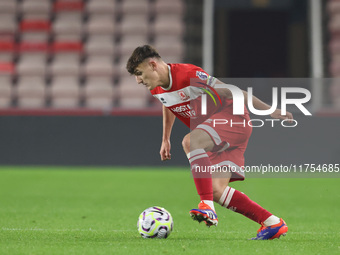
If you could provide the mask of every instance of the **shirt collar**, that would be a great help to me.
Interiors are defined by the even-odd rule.
[[[169,78],[170,82],[168,87],[166,88],[160,87],[164,90],[168,90],[167,91],[171,89],[172,87],[172,81],[171,68],[169,64],[168,66],[169,74]]]

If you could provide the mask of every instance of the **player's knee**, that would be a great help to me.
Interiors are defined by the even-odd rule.
[[[182,145],[185,152],[188,153],[190,152],[190,134],[188,134],[183,138],[182,143]]]

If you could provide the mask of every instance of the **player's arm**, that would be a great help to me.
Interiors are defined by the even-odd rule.
[[[267,110],[271,108],[272,107],[265,103],[261,100],[253,95],[252,97],[252,101],[254,108],[256,108],[258,110]],[[279,119],[286,120],[284,119],[292,120],[293,118],[293,114],[287,111],[286,110],[286,115],[282,115],[281,109],[276,109],[270,116],[275,119]],[[242,91],[244,95],[245,101],[245,105],[248,105],[248,99],[247,101],[248,95],[249,94],[245,91]]]
[[[163,161],[172,159],[171,158],[170,149],[171,149],[170,138],[173,125],[176,117],[175,116],[171,111],[164,106],[163,107],[163,132],[162,143],[160,151],[161,160]]]
[[[232,93],[227,87],[223,87],[224,83],[216,79],[215,87],[217,87],[215,89],[220,96],[225,97],[230,99],[234,98]],[[252,98],[252,102],[254,107],[258,110],[267,110],[271,108],[272,107],[265,103],[261,100],[253,95]],[[293,118],[293,114],[287,111],[286,115],[282,115],[281,110],[282,109],[276,109],[270,116],[275,119],[287,119],[292,120]],[[244,98],[244,103],[247,107],[248,105],[248,94],[246,91],[242,90],[242,91]]]

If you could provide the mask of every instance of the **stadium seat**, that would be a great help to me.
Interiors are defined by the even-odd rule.
[[[115,0],[89,0],[86,6],[86,10],[90,15],[93,14],[110,14],[112,15],[116,13],[116,9],[117,9]]]
[[[15,68],[13,63],[11,62],[0,62],[0,75],[11,75],[15,73]]]
[[[335,108],[340,109],[340,79],[338,78],[332,80],[332,84],[330,85],[330,89],[329,94],[330,92],[330,97],[332,101]],[[339,73],[335,76],[339,77],[340,75],[340,73]]]
[[[327,11],[332,15],[333,15],[340,12],[340,1],[333,0],[329,0],[328,2],[327,0]]]
[[[80,41],[82,37],[83,29],[82,20],[81,16],[77,15],[67,15],[63,14],[65,15],[58,15],[56,19],[53,24],[53,31],[55,35],[55,41]]]
[[[25,19],[27,20],[22,20],[20,24],[20,32],[31,31],[47,31],[47,32],[51,29],[51,25],[49,21],[45,20],[35,20]]]
[[[165,0],[156,0],[154,7],[154,13],[160,15],[172,13],[179,15],[183,15],[185,10],[185,6],[183,2],[183,0],[171,0],[173,1]]]
[[[156,36],[154,44],[155,48],[158,50],[159,54],[163,57],[167,56],[168,57],[174,57],[171,59],[174,59],[181,60],[183,55],[184,55],[184,43],[181,36],[180,36],[158,35],[160,36]]]
[[[80,69],[79,58],[76,58],[78,57],[73,55],[69,56],[68,54],[59,54],[54,57],[54,58],[50,66],[49,67],[49,74],[54,76],[55,75],[79,75],[80,73]]]
[[[127,13],[132,14],[136,14],[149,13],[150,9],[149,1],[147,0],[125,0],[121,2],[121,4],[119,10],[123,15]]]
[[[13,41],[0,41],[0,62],[12,62],[13,56],[15,50],[15,46]]]
[[[132,35],[145,35],[149,33],[149,20],[147,15],[141,14],[134,14],[132,15],[124,15],[119,27],[119,30],[120,34],[125,35],[131,34]]]
[[[147,35],[139,34],[141,35],[122,35],[121,40],[117,48],[118,55],[122,56],[124,57],[126,61],[129,55],[130,56],[132,52],[136,47],[146,44],[150,43],[149,42]]]
[[[54,3],[54,7],[53,8],[55,12],[79,12],[83,11],[84,5],[83,1],[79,0],[70,1],[68,0],[58,0]]]
[[[89,19],[86,25],[86,32],[89,34],[113,34],[115,31],[115,25],[113,15],[109,14],[104,14],[106,15],[100,14],[92,14]]]
[[[36,58],[33,56],[24,56],[26,57],[21,57],[19,62],[17,65],[16,71],[18,75],[40,75],[42,76],[46,74],[46,63],[44,59],[40,58],[41,57]]]
[[[48,54],[49,48],[47,43],[41,42],[21,42],[18,46],[18,51],[20,54],[20,59],[17,65],[17,73],[20,75],[45,75],[46,69],[46,61]]]
[[[0,34],[12,34],[12,35],[16,32],[17,28],[16,20],[15,19],[15,15],[5,13],[7,14],[1,14],[0,17]]]
[[[98,35],[94,34],[96,35],[90,35],[85,46],[85,51],[87,55],[103,55],[101,54],[107,55],[111,55],[111,57],[114,53],[115,48],[114,45],[113,37],[109,35]]]
[[[0,74],[0,108],[6,108],[11,106],[12,94],[12,78],[10,75],[6,75]]]
[[[31,20],[27,19],[29,20],[22,20],[20,24],[20,27],[21,39],[23,41],[47,42],[48,41],[49,33],[50,33],[51,25],[49,21],[45,20]]]
[[[81,94],[81,90],[79,84],[78,76],[67,76],[61,75],[63,76],[55,76],[52,81],[50,89],[51,105],[52,107],[57,108],[75,108],[79,107],[80,100]]]
[[[152,27],[154,36],[155,35],[184,35],[185,25],[181,17],[183,17],[181,15],[173,14],[168,14],[166,15],[158,15],[153,23],[153,27]]]
[[[12,14],[16,13],[17,9],[17,1],[1,0],[0,1],[0,15],[3,15],[5,13],[7,14],[12,13]]]
[[[22,42],[18,44],[18,51],[22,54],[26,53],[47,54],[49,49],[49,47],[47,43],[45,42],[28,42],[22,41]]]
[[[183,51],[183,44],[181,40],[183,33],[183,26],[184,0],[23,0],[0,0],[0,107],[6,107],[16,102],[11,95],[18,96],[18,107],[44,107],[50,92],[52,107],[79,107],[83,101],[86,107],[106,109],[113,107],[120,94],[120,105],[125,108],[148,107],[150,100],[150,96],[147,90],[142,86],[137,85],[133,77],[129,76],[125,66],[128,58],[137,46],[153,43],[167,62],[174,62],[180,58]],[[1,81],[3,75],[9,75],[7,81]],[[12,75],[17,75],[14,80],[16,84],[12,85]],[[113,81],[118,82],[121,86],[114,86]],[[45,84],[51,79],[51,87]],[[84,79],[85,84],[81,86]]]
[[[37,13],[43,14],[50,15],[51,7],[51,3],[50,1],[42,0],[23,0],[19,8],[20,8],[20,12],[24,14],[27,13],[32,13],[39,14]]]
[[[46,93],[45,79],[44,76],[21,76],[18,82],[16,93],[18,104],[19,107],[30,108],[36,108],[45,107],[46,97],[45,99]]]
[[[148,90],[142,85],[138,84],[137,83],[134,77],[129,75],[126,75],[121,77],[118,88],[119,99],[119,106],[123,108],[130,109],[138,109],[148,107],[150,99],[150,94]]]
[[[81,42],[80,41],[74,42],[76,41],[60,41],[52,43],[51,48],[52,52],[55,54],[61,53],[74,54],[80,55],[83,51],[83,46]]]
[[[85,84],[84,91],[85,99],[85,103],[86,107],[92,108],[96,108],[107,109],[112,108],[114,100],[114,88],[112,82],[112,77],[110,76],[89,76]]]
[[[114,69],[111,56],[102,56],[92,55],[94,56],[89,56],[86,62],[83,67],[83,74],[87,76],[92,75],[94,76],[99,75],[97,76],[104,75],[109,75],[107,76],[113,75]]]
[[[330,52],[334,55],[340,53],[340,38],[334,38],[330,40],[329,44],[329,48]]]
[[[170,63],[183,63],[183,56],[181,55],[175,55],[169,54],[171,55],[160,53],[162,58],[165,61],[163,62]]]
[[[49,68],[49,74],[53,76],[56,75],[79,75],[81,71],[80,64],[81,57],[83,52],[83,48],[82,43],[78,42],[54,42],[51,46],[51,52],[53,55],[53,59]]]

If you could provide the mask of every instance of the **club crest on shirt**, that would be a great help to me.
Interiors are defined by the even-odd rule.
[[[199,79],[203,80],[207,80],[208,79],[208,75],[205,73],[201,71],[196,71],[196,75]]]
[[[178,95],[179,95],[181,100],[184,101],[188,100],[190,97],[191,96],[186,95],[184,91],[183,90],[179,90],[181,91],[178,91]]]

